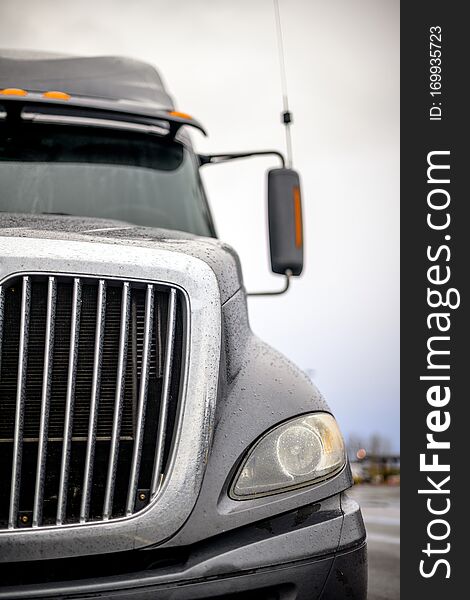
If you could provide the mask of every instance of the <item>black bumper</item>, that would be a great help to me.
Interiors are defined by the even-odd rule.
[[[364,527],[358,505],[342,494],[340,515],[331,509],[334,499],[325,502],[325,510],[312,505],[238,531],[219,536],[191,549],[181,562],[157,567],[148,562],[144,570],[134,570],[118,575],[96,576],[96,567],[92,576],[87,566],[75,571],[77,578],[63,577],[66,570],[55,564],[54,581],[31,582],[27,563],[20,572],[25,576],[15,584],[0,588],[0,599],[64,598],[77,599],[181,600],[226,598],[232,600],[251,598],[258,600],[337,600],[343,598],[362,600],[367,596],[367,558]],[[45,560],[40,569],[45,573],[51,565]],[[324,552],[318,552],[323,544]]]

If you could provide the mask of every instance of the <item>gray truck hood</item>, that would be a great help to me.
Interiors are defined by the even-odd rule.
[[[204,261],[209,265],[216,275],[219,285],[221,300],[223,304],[238,291],[243,284],[240,262],[237,254],[231,247],[214,238],[199,237],[185,232],[164,229],[136,226],[122,221],[54,215],[32,215],[0,213],[0,249],[2,237],[18,237],[36,239],[48,239],[94,243],[116,244],[121,246],[155,248],[184,253]]]

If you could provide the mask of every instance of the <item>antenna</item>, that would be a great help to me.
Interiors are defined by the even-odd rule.
[[[293,120],[292,114],[289,110],[288,98],[287,81],[284,54],[283,40],[280,13],[279,0],[273,0],[275,13],[278,49],[280,69],[283,104],[282,122],[285,126],[286,138],[287,166],[288,168],[292,168],[292,146],[290,126]]]

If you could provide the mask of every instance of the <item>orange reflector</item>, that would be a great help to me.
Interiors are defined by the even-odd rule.
[[[300,187],[296,185],[293,189],[294,210],[295,224],[295,244],[296,248],[302,248],[302,217],[301,204]]]
[[[43,94],[44,98],[60,100],[70,100],[71,96],[68,94],[64,92],[56,91],[48,91]]]
[[[177,111],[170,111],[169,114],[171,116],[180,118],[184,119],[188,119],[191,120],[192,118],[192,116],[186,113]]]
[[[7,89],[0,90],[0,94],[2,95],[19,96],[26,96],[28,92],[22,89],[12,88],[5,88]]]

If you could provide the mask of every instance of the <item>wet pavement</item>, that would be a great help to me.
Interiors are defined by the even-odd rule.
[[[369,587],[368,600],[395,600],[400,598],[400,563],[400,507],[399,503],[400,487],[359,485],[352,488],[348,493],[358,501],[361,506],[367,531],[368,545],[369,577]]]

